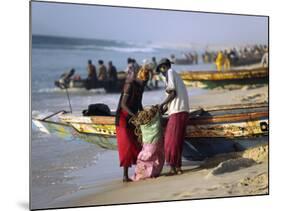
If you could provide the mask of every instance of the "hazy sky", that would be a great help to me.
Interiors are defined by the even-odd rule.
[[[150,41],[154,43],[184,43],[207,44],[226,44],[267,43],[268,37],[268,17],[263,17],[217,14],[186,12],[156,10],[110,7],[83,5],[48,3],[32,2],[32,34],[56,35],[63,36],[89,38],[96,38],[127,41],[147,42]]]

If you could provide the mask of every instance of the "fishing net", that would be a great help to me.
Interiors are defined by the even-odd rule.
[[[161,117],[158,106],[152,106],[147,108],[146,108],[142,111],[138,112],[135,116],[130,119],[130,122],[135,126],[135,130],[134,131],[140,142],[145,143],[153,143],[161,139],[162,135]]]

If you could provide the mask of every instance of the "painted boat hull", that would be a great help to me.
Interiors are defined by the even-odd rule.
[[[217,154],[230,152],[241,151],[251,147],[263,144],[268,142],[268,136],[265,134],[262,135],[249,137],[237,137],[229,138],[231,137],[215,138],[214,137],[198,138],[186,137],[184,142],[183,151],[183,158],[187,160],[202,160],[208,157],[211,157]],[[113,150],[117,150],[117,144],[116,137],[111,135],[102,135],[82,133],[78,131],[74,128],[67,124],[57,124],[53,122],[49,121],[45,121],[33,120],[33,124],[43,132],[46,133],[53,134],[59,137],[67,140],[71,140],[75,139],[80,140],[97,145],[99,147],[106,149]]]
[[[269,79],[268,68],[257,68],[255,69],[233,70],[219,72],[217,71],[189,71],[180,73],[180,75],[184,82],[186,86],[201,87],[213,88],[219,86],[224,86],[232,84],[242,85],[251,84],[267,84]]]
[[[206,111],[198,109],[190,113],[190,119],[186,127],[186,140],[193,141],[206,140],[229,139],[229,140],[250,138],[263,136],[267,138],[269,125],[268,118],[268,104],[239,104],[241,105],[219,106],[210,108]],[[48,120],[49,117],[42,119],[33,119],[34,126],[43,132],[48,133],[54,133],[63,138],[70,137],[78,138],[88,142],[94,143],[104,148],[116,149],[116,141],[115,120],[115,116],[78,116],[67,114],[58,113],[59,121]],[[165,127],[168,118],[163,118],[163,127]]]
[[[205,111],[198,116],[192,114],[186,127],[186,138],[198,138],[209,137],[215,138],[222,137],[226,137],[230,138],[237,137],[254,136],[268,133],[268,107],[261,107],[257,108],[228,109],[224,110],[220,109],[211,111]],[[59,116],[61,122],[71,125],[76,130],[81,133],[90,134],[114,136],[116,135],[115,126],[115,116],[109,116],[105,117],[97,116],[86,116],[64,115]],[[167,122],[167,118],[163,118],[163,126],[164,128]]]

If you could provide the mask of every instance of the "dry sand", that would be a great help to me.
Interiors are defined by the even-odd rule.
[[[72,198],[71,206],[79,206],[96,205],[111,204],[130,203],[154,201],[180,200],[185,199],[191,199],[234,196],[253,195],[261,195],[268,194],[268,145],[265,145],[251,149],[244,152],[220,155],[206,161],[203,165],[192,168],[188,167],[184,167],[184,173],[181,175],[165,176],[166,168],[160,178],[148,179],[143,181],[128,183],[124,183],[119,180],[104,184],[101,191],[96,192],[92,191]],[[65,202],[62,201],[55,206],[59,206]],[[214,173],[216,169],[220,169],[219,172]],[[232,165],[223,165],[227,163]]]
[[[245,103],[267,103],[268,101],[268,86],[261,86],[257,85],[253,86],[247,85],[249,86],[243,86],[242,90],[240,85],[237,87],[232,85],[233,86],[230,86],[226,89],[219,88],[211,90],[201,95],[191,96],[190,99],[190,104],[192,108],[201,107],[208,107],[220,105],[225,105]]]
[[[182,175],[168,176],[163,176],[168,169],[165,167],[162,174],[159,178],[149,179],[143,181],[128,183],[122,183],[121,177],[115,180],[97,185],[84,191],[62,198],[56,200],[53,207],[68,206],[81,206],[128,203],[190,199],[221,197],[250,195],[263,194],[268,194],[268,146],[262,146],[244,152],[219,155],[211,159],[206,160],[201,166],[188,164],[190,165],[183,167],[184,172]],[[211,90],[200,96],[190,96],[191,108],[231,104],[262,102],[268,102],[268,86],[255,87],[251,86],[246,86],[242,89],[236,89],[233,87],[228,90],[222,89]],[[122,171],[120,167],[120,176]]]

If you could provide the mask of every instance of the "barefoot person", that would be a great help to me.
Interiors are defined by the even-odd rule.
[[[119,102],[116,114],[116,132],[118,148],[120,165],[123,169],[123,181],[126,182],[132,181],[131,180],[128,175],[128,169],[132,164],[136,164],[137,157],[141,149],[141,146],[137,139],[136,135],[134,133],[134,126],[129,123],[129,119],[133,116],[139,111],[143,109],[142,104],[142,98],[143,92],[149,76],[149,73],[144,70],[140,70],[138,74],[134,67],[134,63],[128,63],[128,75],[126,80],[124,86]]]
[[[159,106],[163,113],[167,111],[169,116],[164,137],[165,159],[170,166],[170,170],[169,175],[176,174],[176,173],[181,174],[182,172],[181,166],[182,164],[181,156],[182,157],[183,144],[185,133],[186,124],[188,120],[189,109],[189,105],[188,94],[185,86],[182,80],[178,74],[171,68],[171,63],[169,59],[163,57],[160,61],[157,67],[157,71],[162,73],[166,79],[166,91],[167,97],[164,102]]]
[[[162,130],[161,120],[161,116],[159,112],[159,108],[155,106],[151,106],[153,107],[148,107],[141,111],[133,118],[132,123],[140,130],[142,141],[142,149],[138,156],[137,163],[135,168],[135,172],[132,178],[133,181],[137,181],[149,178],[154,178],[159,176],[162,170],[165,161],[164,152],[164,144]]]

